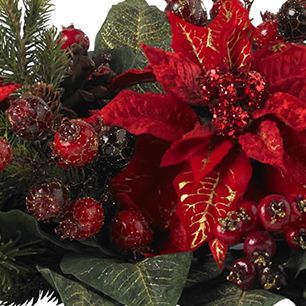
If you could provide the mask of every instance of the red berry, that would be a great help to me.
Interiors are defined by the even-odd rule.
[[[259,215],[261,221],[266,230],[273,231],[279,231],[283,230],[285,226],[289,225],[291,210],[290,205],[284,196],[276,194],[267,196],[261,200],[258,207]]]
[[[3,138],[0,138],[0,171],[3,171],[8,165],[12,160],[13,156],[11,147],[7,140]]]
[[[226,243],[226,244],[231,245],[238,243],[241,239],[242,235],[241,226],[239,226],[236,228],[232,230],[228,229],[225,229],[222,225],[217,223],[214,227],[214,236],[219,239]]]
[[[254,229],[258,229],[259,220],[257,212],[257,205],[255,202],[248,200],[244,200],[239,206],[240,209],[244,210],[247,215],[248,215],[248,219],[243,222],[242,225],[242,229],[243,233],[247,233],[254,230]]]
[[[306,198],[304,195],[300,194],[293,194],[295,195],[290,195],[286,197],[287,200],[290,204],[291,209],[290,222],[291,224],[295,224],[298,222],[306,222]]]
[[[59,182],[54,180],[55,181],[46,182],[33,186],[29,192],[26,198],[26,205],[28,212],[34,216],[39,220],[44,221],[59,217],[68,201],[68,192],[64,185]]]
[[[61,41],[63,41],[62,49],[68,49],[72,45],[75,43],[80,45],[86,50],[90,49],[89,48],[89,43],[90,45],[89,39],[83,31],[79,29],[74,28],[74,26],[72,25],[68,27],[63,27],[63,28],[60,34]]]
[[[246,256],[250,258],[254,256],[262,255],[266,255],[270,257],[274,257],[276,250],[276,244],[274,238],[266,231],[257,231],[249,234],[246,238],[244,244],[244,252]]]
[[[283,270],[283,268],[279,267],[280,268],[275,268],[268,266],[270,267],[265,267],[259,274],[259,281],[262,287],[266,290],[273,290],[271,291],[279,290],[284,287],[285,287],[287,283],[285,274]]]
[[[65,120],[55,134],[53,143],[54,153],[59,157],[61,161],[69,165],[77,167],[86,165],[94,160],[97,154],[98,150],[98,138],[97,134],[92,126],[84,121],[80,119],[74,119],[70,120]]]
[[[296,228],[297,227],[292,227],[287,230],[285,235],[287,243],[291,248],[298,249],[306,250],[306,227],[302,227]]]
[[[256,28],[254,39],[257,47],[261,48],[266,46],[278,40],[282,39],[278,31],[278,24],[277,20],[270,20],[262,23]]]
[[[152,232],[150,228],[143,215],[137,211],[128,210],[119,212],[115,219],[113,221],[111,228],[111,233],[112,239],[116,246],[120,249],[128,251],[128,250],[132,250],[147,246],[152,242],[153,236]]]
[[[13,131],[19,136],[24,138],[28,140],[37,140],[45,137],[52,129],[54,118],[53,114],[47,103],[40,98],[36,96],[26,96],[26,97],[14,100],[11,102],[10,106],[6,112],[10,124]]]
[[[62,239],[81,240],[87,239],[97,234],[101,229],[104,223],[104,211],[101,203],[90,197],[86,197],[78,200],[74,203],[71,209],[71,215],[62,220],[59,225],[56,229],[56,232],[60,235]]]
[[[231,281],[243,290],[247,290],[252,288],[256,277],[256,272],[255,267],[251,261],[247,258],[241,258],[237,260],[236,260],[233,265],[228,276],[227,275],[227,280]]]

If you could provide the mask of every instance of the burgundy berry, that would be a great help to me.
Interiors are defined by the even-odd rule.
[[[0,138],[0,171],[3,171],[9,165],[12,160],[13,156],[11,146],[7,140],[3,138]]]
[[[302,227],[296,228],[292,227],[287,230],[285,235],[287,243],[291,248],[298,249],[306,250],[306,227]]]
[[[241,258],[237,260],[236,260],[233,265],[228,276],[227,275],[227,280],[234,283],[235,284],[240,288],[243,290],[247,290],[252,289],[254,282],[256,278],[256,272],[255,267],[251,261],[247,258]]]
[[[259,274],[259,282],[262,287],[266,290],[277,291],[286,286],[287,283],[286,276],[282,267],[275,268],[270,266],[269,267],[265,267]]]
[[[243,233],[248,233],[256,229],[258,229],[259,224],[259,220],[257,208],[257,204],[255,202],[248,200],[246,200],[242,202],[239,207],[242,210],[248,215],[248,219],[244,221],[242,225],[242,229]]]
[[[291,208],[290,223],[294,225],[298,222],[306,222],[306,196],[301,194],[293,194],[295,195],[290,195],[286,196],[287,201],[290,203]]]

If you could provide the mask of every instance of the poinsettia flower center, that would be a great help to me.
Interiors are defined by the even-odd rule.
[[[202,92],[204,104],[208,106],[212,116],[212,121],[219,135],[235,136],[240,133],[249,124],[252,117],[252,113],[256,110],[262,108],[267,97],[267,85],[264,79],[260,73],[256,71],[251,71],[246,74],[234,74],[230,72],[223,72],[217,69],[210,69],[205,75],[202,80]]]

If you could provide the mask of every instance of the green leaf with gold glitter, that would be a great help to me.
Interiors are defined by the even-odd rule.
[[[180,253],[163,256],[157,256],[134,264],[108,259],[77,255],[65,256],[61,264],[61,268],[64,273],[72,275],[77,279],[123,304],[131,306],[156,306],[160,305],[167,306],[171,306],[176,305],[184,286],[192,258],[192,253]]]

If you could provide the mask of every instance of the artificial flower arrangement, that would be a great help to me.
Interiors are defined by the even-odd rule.
[[[305,303],[306,195],[306,48],[305,0],[287,0],[276,14],[265,12],[262,16],[264,22],[255,28],[249,17],[252,1],[215,0],[209,17],[200,0],[168,0],[165,13],[147,4],[145,0],[126,0],[113,7],[97,35],[94,52],[88,52],[89,41],[85,33],[71,25],[59,32],[47,26],[52,8],[50,0],[24,0],[24,15],[16,0],[0,0],[0,67],[1,71],[0,104],[0,185],[0,299],[5,304],[20,305],[32,299],[37,300],[40,292],[48,294],[67,305],[197,305],[272,305],[287,296],[301,306]]]

